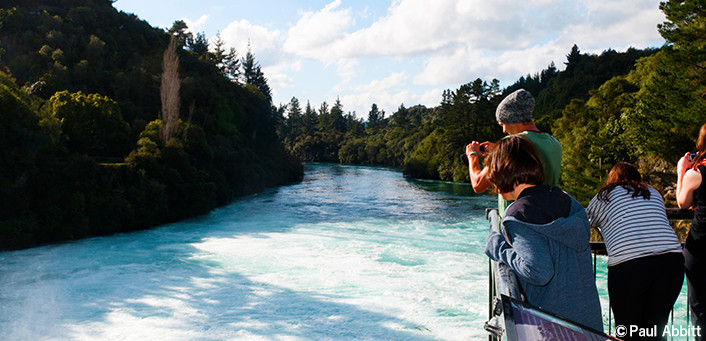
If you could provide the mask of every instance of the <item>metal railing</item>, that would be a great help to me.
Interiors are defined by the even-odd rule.
[[[502,340],[502,336],[504,323],[500,318],[502,311],[498,303],[498,297],[502,294],[515,298],[521,299],[521,295],[516,277],[513,270],[504,264],[489,260],[489,320],[484,327],[489,332],[489,341],[495,341]],[[606,254],[605,242],[599,242],[591,242],[590,244],[593,255],[593,266],[594,280],[598,280],[597,275],[597,258],[599,254]],[[667,214],[669,221],[690,220],[693,216],[693,211],[667,208]],[[489,222],[491,230],[500,232],[500,219],[497,209],[486,209],[486,217]],[[608,302],[608,334],[612,334],[613,328],[612,310],[609,297]],[[686,323],[690,326],[690,309],[687,301],[686,308]],[[674,310],[671,311],[669,324],[670,328],[674,323]],[[669,340],[673,340],[672,335]]]

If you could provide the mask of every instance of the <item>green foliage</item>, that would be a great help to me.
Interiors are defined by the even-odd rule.
[[[48,115],[57,119],[61,122],[62,140],[67,150],[78,153],[83,153],[96,157],[115,157],[122,158],[132,147],[129,134],[130,127],[122,118],[119,107],[116,102],[104,96],[97,94],[70,93],[66,91],[60,91],[48,100]]]
[[[191,50],[177,49],[181,87],[178,95],[184,105],[176,113],[176,130],[166,142],[160,138],[160,81],[162,57],[170,36],[165,31],[153,28],[133,15],[118,12],[106,0],[64,0],[20,1],[11,0],[0,11],[0,130],[0,249],[17,249],[47,243],[145,228],[201,214],[230,201],[237,196],[300,180],[303,172],[301,163],[284,149],[276,134],[276,116],[265,88],[266,80],[260,71],[257,85],[241,85],[234,80],[237,65],[235,51],[230,51],[217,61],[208,53],[197,49],[208,45],[203,34],[190,42],[184,26],[175,25],[174,31]]]
[[[500,92],[497,79],[490,83],[479,80],[463,85],[454,92],[445,91],[445,100],[440,108],[430,109],[420,105],[407,108],[403,103],[388,117],[373,103],[366,124],[351,113],[344,115],[340,99],[330,108],[324,101],[317,113],[308,102],[305,111],[302,115],[298,99],[293,98],[287,108],[288,118],[283,120],[280,137],[291,152],[306,161],[385,165],[404,168],[405,176],[456,181],[468,181],[468,170],[458,157],[463,151],[464,146],[474,138],[493,141],[502,135],[501,127],[494,121],[494,112]]]
[[[17,86],[13,84],[11,79],[5,75],[0,73],[0,179],[0,197],[6,198],[7,192],[19,187],[25,180],[28,172],[36,164],[42,153],[53,149],[50,138],[44,135],[38,124],[40,118],[33,113],[29,99]]]
[[[563,148],[562,175],[561,180],[565,189],[585,204],[597,191],[604,181],[606,173],[617,161],[635,162],[631,157],[632,155],[624,142],[625,122],[623,118],[623,106],[629,105],[636,87],[620,76],[603,85],[588,102],[575,99],[563,110],[563,116],[554,123],[554,134],[561,143]]]
[[[703,47],[705,13],[700,1],[667,1],[660,6],[670,21],[660,25],[660,32],[673,45],[664,47],[661,51],[638,60],[633,71],[625,76],[619,76],[609,80],[591,94],[587,101],[574,100],[563,109],[561,118],[556,121],[553,127],[564,148],[562,176],[564,187],[585,204],[600,188],[608,169],[617,161],[626,161],[636,164],[645,178],[658,188],[663,189],[673,184],[676,178],[674,172],[676,160],[688,150],[693,150],[699,127],[706,121],[706,102],[703,95],[706,83],[702,65],[706,64],[706,54]]]
[[[683,48],[689,50],[703,50],[706,36],[706,6],[703,1],[695,0],[671,0],[660,3],[660,8],[665,14],[668,21],[658,25],[659,30],[662,36],[669,42],[679,48]]]
[[[654,54],[658,50],[652,49],[638,50],[630,47],[626,52],[620,53],[609,49],[599,55],[581,54],[578,46],[574,45],[571,51],[567,56],[566,69],[558,73],[553,64],[534,77],[528,76],[525,82],[526,89],[534,95],[536,103],[533,116],[538,127],[543,131],[552,132],[552,123],[562,116],[562,109],[570,103],[572,99],[588,100],[591,90],[596,89],[615,76],[624,75],[634,69],[636,60]],[[519,83],[508,88],[505,93],[518,88]]]
[[[405,165],[405,174],[411,177],[425,179],[441,179],[444,172],[442,166],[445,162],[444,158],[442,157],[446,147],[450,145],[445,139],[446,131],[440,128],[435,130],[421,141],[411,156],[409,161]]]
[[[254,86],[261,91],[270,103],[272,99],[271,94],[271,90],[263,73],[259,64],[256,60],[248,43],[248,50],[245,56],[240,63],[242,66],[242,76],[244,80],[244,83]]]
[[[495,141],[502,137],[502,130],[495,120],[495,109],[504,95],[522,87],[532,92],[537,102],[533,116],[541,130],[555,133],[563,145],[562,186],[584,203],[594,195],[603,182],[607,171],[616,161],[627,161],[648,167],[663,167],[670,154],[673,159],[675,150],[694,143],[691,138],[705,112],[694,96],[697,83],[684,75],[697,73],[694,68],[690,69],[668,48],[662,51],[629,49],[624,53],[608,50],[599,55],[582,54],[575,44],[567,55],[566,70],[559,72],[553,62],[538,74],[525,76],[501,92],[497,80],[488,83],[480,79],[462,85],[454,91],[444,90],[439,106],[430,109],[420,106],[408,108],[402,105],[388,118],[376,105],[372,105],[364,132],[354,132],[344,123],[345,117],[335,114],[338,103],[330,110],[325,102],[317,114],[309,105],[302,116],[296,97],[288,106],[289,118],[282,120],[281,138],[290,150],[304,160],[358,164],[379,164],[403,167],[405,176],[463,182],[469,181],[467,165],[459,159],[469,141]],[[654,178],[655,172],[646,172],[646,177]],[[666,93],[672,98],[668,101],[663,100]],[[319,123],[307,127],[306,121]]]

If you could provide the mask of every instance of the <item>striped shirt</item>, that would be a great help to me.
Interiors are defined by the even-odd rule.
[[[649,200],[645,200],[642,196],[632,198],[633,193],[620,186],[615,187],[609,194],[609,202],[599,200],[595,195],[586,209],[591,225],[597,227],[603,236],[609,258],[608,267],[630,260],[642,257],[657,255],[673,252],[682,252],[681,245],[667,218],[663,198],[657,190],[648,185],[651,195]]]

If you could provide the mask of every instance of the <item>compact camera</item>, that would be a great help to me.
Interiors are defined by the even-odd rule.
[[[460,157],[461,161],[465,164],[469,163],[468,162],[468,159],[466,154],[465,152],[460,155]],[[486,153],[486,149],[484,145],[480,145],[480,152],[481,154],[485,154]]]

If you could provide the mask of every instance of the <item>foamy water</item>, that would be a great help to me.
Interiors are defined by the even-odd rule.
[[[483,253],[487,226],[483,210],[496,204],[493,196],[473,196],[468,185],[405,180],[398,171],[377,168],[309,165],[302,183],[250,196],[198,218],[146,231],[0,254],[0,340],[464,340],[487,340],[483,327],[488,311],[488,262]],[[599,270],[605,269],[605,260],[599,259]],[[599,281],[603,294],[606,286]]]

